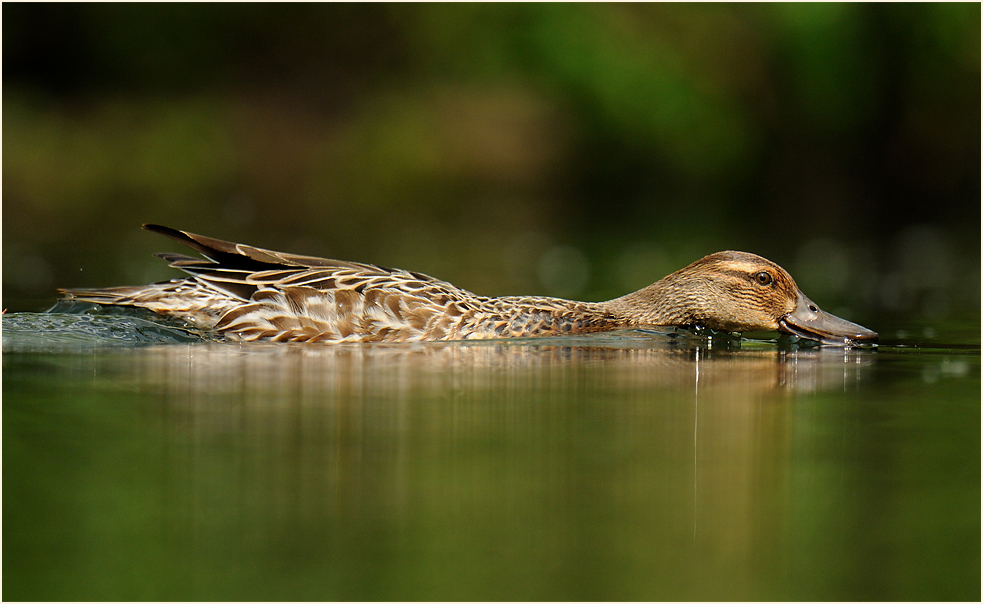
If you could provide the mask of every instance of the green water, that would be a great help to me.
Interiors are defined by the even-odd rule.
[[[17,600],[417,600],[750,600],[980,600],[980,346],[882,346],[875,350],[801,349],[779,342],[739,342],[647,335],[511,343],[314,346],[196,343],[193,335],[132,323],[126,329],[74,319],[97,336],[70,338],[36,316],[4,317],[3,394],[3,598]]]

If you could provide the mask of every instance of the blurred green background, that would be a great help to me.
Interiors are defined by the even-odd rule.
[[[197,4],[4,5],[3,16],[3,307],[16,311],[44,310],[57,298],[55,287],[128,285],[178,276],[150,253],[181,247],[137,228],[146,221],[275,249],[396,266],[425,272],[484,295],[547,294],[595,300],[622,295],[716,250],[754,251],[785,266],[807,294],[830,311],[874,327],[980,322],[980,5],[964,4],[573,5]]]

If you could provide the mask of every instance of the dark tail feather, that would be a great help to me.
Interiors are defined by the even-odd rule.
[[[143,224],[142,227],[147,230],[163,235],[179,242],[199,252],[208,257],[218,254],[227,254],[235,256],[241,256],[234,243],[185,232],[165,226],[153,224]]]
[[[175,229],[161,225],[149,224],[143,224],[144,229],[161,234],[177,241],[197,251],[209,259],[226,267],[231,268],[250,270],[261,270],[290,263],[266,250],[208,237]]]
[[[223,267],[236,270],[259,271],[288,267],[322,267],[362,269],[373,268],[387,272],[393,271],[377,266],[274,251],[243,244],[229,242],[154,224],[144,224],[142,228],[164,235],[198,251],[207,258]]]

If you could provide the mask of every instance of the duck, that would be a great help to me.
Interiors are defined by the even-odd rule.
[[[396,342],[473,340],[571,335],[650,327],[706,328],[730,332],[778,331],[829,345],[848,346],[877,342],[878,333],[824,311],[802,293],[791,276],[780,266],[760,256],[736,250],[712,253],[639,290],[608,301],[584,302],[544,296],[484,297],[421,273],[367,264],[286,253],[216,239],[155,224],[145,224],[142,228],[173,239],[200,253],[204,259],[173,253],[154,254],[190,276],[147,285],[88,289],[60,289],[66,299],[106,305],[137,307],[183,321],[199,329],[216,332],[233,341],[318,342]]]

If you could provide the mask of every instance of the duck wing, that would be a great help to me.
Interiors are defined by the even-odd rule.
[[[210,260],[226,268],[236,268],[253,271],[266,270],[275,267],[301,267],[305,268],[320,267],[362,269],[371,268],[385,271],[390,270],[374,265],[341,261],[317,257],[280,252],[208,237],[155,224],[143,224],[144,229],[164,235],[197,251]]]
[[[224,307],[212,327],[240,340],[268,339],[284,341],[396,341],[444,338],[458,324],[477,298],[471,293],[424,274],[374,265],[285,253],[220,240],[157,225],[144,225],[146,229],[165,235],[198,251],[206,260],[171,253],[157,254],[173,267],[189,273],[200,286],[228,293],[240,302],[230,307]]]
[[[201,253],[207,260],[171,253],[156,254],[171,266],[190,274],[203,283],[228,293],[244,301],[250,300],[261,289],[278,289],[301,287],[319,290],[351,289],[358,293],[370,285],[394,288],[405,291],[441,290],[458,292],[469,297],[473,295],[450,284],[424,274],[374,265],[280,252],[217,239],[154,224],[144,224],[143,228],[167,236]]]

